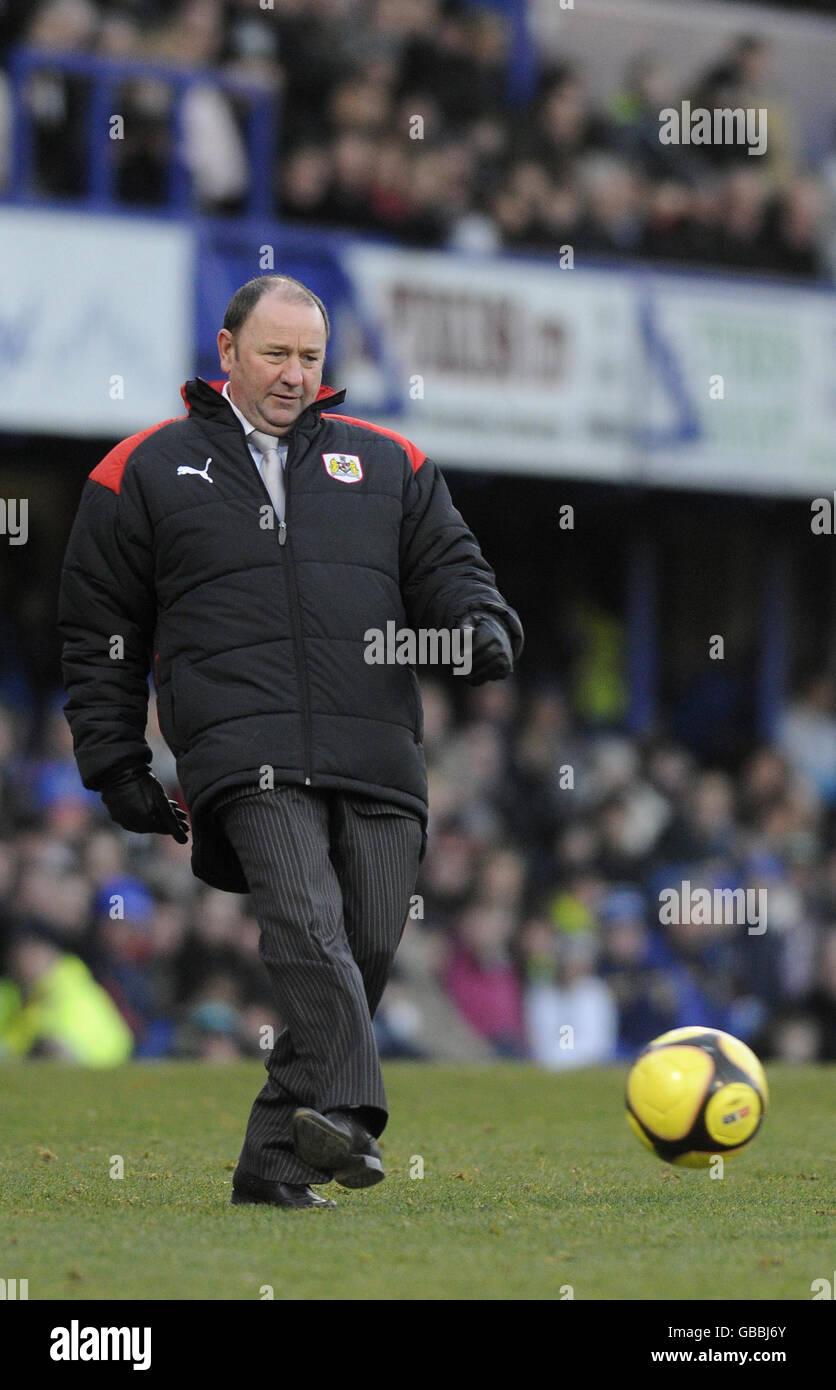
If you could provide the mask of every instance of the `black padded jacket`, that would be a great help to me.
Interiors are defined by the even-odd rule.
[[[161,731],[173,753],[193,830],[192,867],[196,875],[213,886],[246,893],[242,869],[212,810],[220,794],[239,787],[292,783],[344,790],[389,801],[428,820],[420,688],[409,665],[370,664],[365,658],[369,628],[455,628],[470,611],[492,612],[505,622],[516,658],[523,644],[520,620],[497,591],[494,575],[452,500],[440,471],[413,443],[390,430],[333,412],[346,395],[324,386],[294,424],[286,466],[286,524],[280,526],[236,415],[221,393],[222,383],[196,378],[181,388],[188,415],[153,426],[121,442],[102,459],[85,483],[63,566],[59,611],[67,716],[83,784],[97,791],[120,770],[152,761],[145,737],[149,672],[153,672]]]

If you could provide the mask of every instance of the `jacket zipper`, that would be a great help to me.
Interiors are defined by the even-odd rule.
[[[285,570],[300,692],[303,741],[303,750],[305,785],[311,786],[312,781],[312,724],[310,694],[306,661],[304,655],[302,629],[295,562],[293,554],[293,544],[289,537],[288,519],[291,475],[291,461],[296,441],[295,435],[290,442],[284,468],[285,494],[284,520],[280,521],[277,540],[280,546],[286,547]]]
[[[279,546],[286,549],[284,569],[287,583],[293,642],[299,683],[303,740],[303,768],[306,786],[312,783],[312,724],[309,686],[303,648],[302,628],[292,544],[288,544],[288,526],[287,522],[290,486],[290,466],[297,435],[290,440],[284,467],[285,495],[284,519],[278,521],[277,540]],[[253,457],[248,444],[244,438],[243,446],[263,492],[273,510],[274,504],[260,471]]]

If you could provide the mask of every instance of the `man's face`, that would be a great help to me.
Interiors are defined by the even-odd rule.
[[[277,293],[268,291],[258,302],[235,337],[227,329],[221,329],[217,339],[221,369],[229,376],[231,400],[257,429],[281,436],[290,430],[301,413],[317,396],[322,380],[326,342],[325,326],[322,315],[315,305],[287,302]]]

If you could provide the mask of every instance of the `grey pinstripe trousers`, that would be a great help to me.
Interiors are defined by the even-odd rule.
[[[252,1105],[239,1168],[264,1179],[298,1184],[328,1182],[332,1176],[298,1161],[289,1135],[293,1111],[302,1104],[322,1112],[333,1108],[362,1107],[362,1120],[376,1137],[383,1131],[389,1115],[371,1019],[380,1001],[405,924],[423,841],[419,817],[394,805],[353,794],[287,785],[268,791],[234,793],[221,800],[215,811],[242,864],[261,931],[259,952],[266,966],[282,1027],[266,1064],[269,1078]]]

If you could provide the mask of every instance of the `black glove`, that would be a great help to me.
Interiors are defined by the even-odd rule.
[[[180,844],[188,843],[188,817],[177,804],[168,798],[161,783],[146,767],[131,767],[101,788],[101,797],[113,820],[125,829],[135,832],[154,832],[171,835]]]
[[[504,679],[513,672],[514,660],[511,642],[507,629],[498,617],[483,613],[476,613],[464,618],[458,626],[464,627],[472,626],[472,670],[465,678],[468,685],[475,686],[490,680]]]

